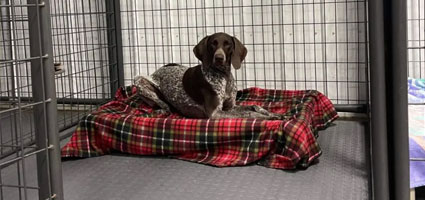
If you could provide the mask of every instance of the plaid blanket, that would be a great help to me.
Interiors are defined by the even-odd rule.
[[[142,102],[138,93],[139,88],[135,86],[128,86],[118,91],[114,100],[102,106],[92,113],[82,118],[70,140],[61,150],[62,157],[90,157],[103,155],[115,151],[141,155],[166,155],[180,159],[217,166],[234,166],[255,163],[268,167],[283,169],[292,169],[298,167],[307,167],[322,153],[316,140],[318,136],[317,131],[328,127],[338,116],[330,100],[319,92],[314,90],[298,91],[269,90],[257,88],[251,88],[239,91],[237,97],[237,104],[242,105],[259,105],[272,112],[284,114],[288,117],[284,120],[234,119],[188,119],[173,113],[160,112]]]

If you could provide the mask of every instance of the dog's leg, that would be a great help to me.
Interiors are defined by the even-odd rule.
[[[261,119],[276,120],[285,118],[281,115],[272,113],[258,106],[255,105],[251,106],[236,106],[230,110],[226,111],[216,111],[212,117],[213,119],[230,118],[252,118]]]
[[[217,96],[212,94],[206,90],[205,89],[201,89],[201,93],[203,94],[204,100],[204,109],[205,117],[208,118],[212,118],[215,114],[218,109],[216,108],[223,102],[220,102],[220,100]]]
[[[228,98],[230,99],[226,99],[223,103],[223,109],[221,110],[227,111],[233,109],[235,106],[235,99],[233,98]]]

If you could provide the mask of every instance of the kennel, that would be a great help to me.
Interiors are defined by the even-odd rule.
[[[423,77],[423,62],[414,60],[423,56],[423,36],[420,26],[424,26],[419,13],[418,27],[406,19],[407,5],[404,1],[326,0],[243,1],[239,0],[227,1],[221,0],[209,1],[187,0],[172,1],[100,0],[79,1],[55,0],[0,0],[1,16],[0,53],[1,143],[0,199],[63,199],[63,189],[67,198],[78,199],[90,194],[94,199],[119,198],[133,192],[138,194],[135,187],[128,186],[124,193],[114,190],[112,185],[105,186],[110,192],[98,188],[107,180],[112,184],[124,184],[128,181],[136,185],[134,178],[145,180],[140,176],[107,179],[91,182],[95,186],[85,189],[77,186],[107,170],[104,165],[108,164],[121,173],[136,173],[135,165],[151,170],[163,170],[147,177],[149,182],[158,177],[158,183],[141,187],[156,191],[143,196],[149,199],[176,197],[184,199],[214,198],[205,187],[219,190],[222,198],[248,199],[231,185],[240,184],[239,190],[256,198],[271,192],[273,196],[268,199],[279,198],[278,184],[285,185],[287,192],[297,191],[298,195],[303,194],[302,188],[316,194],[316,198],[342,198],[346,195],[352,198],[404,199],[408,193],[408,165],[406,127],[407,112],[403,107],[406,103],[405,79],[407,60],[406,24],[420,36],[409,36],[409,75]],[[273,171],[260,171],[256,168],[239,169],[247,178],[237,178],[234,169],[223,169],[228,177],[220,175],[216,168],[194,167],[186,163],[145,158],[136,159],[127,156],[80,160],[60,163],[58,139],[68,138],[81,118],[112,99],[121,86],[132,84],[132,78],[138,75],[149,75],[160,66],[173,62],[191,66],[199,63],[192,52],[193,46],[206,35],[215,32],[226,32],[239,38],[249,50],[241,70],[233,71],[239,88],[257,87],[286,90],[319,90],[330,98],[339,112],[363,113],[367,120],[338,122],[336,129],[319,138],[329,153],[322,162],[323,167],[299,173],[280,175]],[[286,186],[291,182],[309,182],[308,176],[333,182],[326,188]],[[202,172],[219,177],[224,183],[221,187],[218,183],[200,184],[202,180],[194,178],[188,183],[176,180],[192,173],[206,179],[211,178]],[[174,188],[171,192],[157,188],[171,184],[187,187],[182,190]],[[272,180],[263,183],[270,188],[254,184],[246,184],[262,177]],[[185,194],[188,190],[204,190],[204,196],[195,192],[192,197]],[[175,178],[167,183],[161,173]],[[76,171],[88,170],[82,175],[75,175]],[[289,180],[287,182],[276,181],[276,177]],[[176,178],[168,170],[182,175]],[[418,12],[423,13],[423,6],[417,6]],[[320,179],[311,183],[324,185]],[[416,4],[411,0],[409,10]],[[161,165],[174,165],[175,169]],[[324,173],[320,177],[313,173]],[[113,177],[118,174],[108,173]],[[125,196],[130,199],[136,196]],[[280,194],[290,196],[295,194]]]

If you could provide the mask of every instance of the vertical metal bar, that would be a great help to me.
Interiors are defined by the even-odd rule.
[[[81,0],[80,0],[81,6],[81,12],[85,14],[82,15],[82,21],[81,19],[83,29],[82,34],[83,35],[80,39],[80,42],[81,40],[83,44],[79,46],[84,48],[86,61],[81,63],[81,67],[83,70],[81,71],[82,77],[83,86],[82,90],[83,90],[86,97],[84,98],[93,98],[91,94],[92,87],[91,86],[92,81],[90,77],[90,64],[89,53],[90,49],[89,44],[87,38],[88,33],[84,30],[85,27],[90,27],[91,29],[92,24],[87,24],[86,20],[86,16],[84,8],[89,7],[87,8],[91,8],[89,3],[88,6],[84,6],[87,1]],[[94,67],[93,66],[94,70],[96,69],[95,65]],[[89,32],[93,33],[93,30]],[[79,60],[83,61],[83,58]],[[89,89],[85,89],[83,88],[91,88]],[[84,57],[83,53],[82,56],[80,57]]]
[[[422,64],[422,52],[424,52],[425,50],[423,49],[418,50],[420,51],[421,57],[421,67],[419,69],[419,78],[424,78],[425,76],[425,74],[423,74],[425,71],[421,69],[425,67]],[[422,1],[423,6],[421,7],[423,8],[421,8],[424,13],[425,11],[425,2]],[[419,45],[419,46],[423,47],[421,46],[425,45],[424,43],[423,45],[421,42],[425,42],[424,40],[421,40],[421,41]],[[425,26],[425,13],[424,15],[424,19],[423,17],[424,24]],[[419,24],[421,20],[422,20],[419,16]],[[418,28],[422,31],[424,31],[425,30]],[[421,39],[419,36],[419,40]],[[423,33],[425,32],[421,32]]]
[[[294,4],[294,0],[292,0],[291,3],[291,18],[292,36],[292,56],[293,70],[294,70],[292,75],[293,79],[292,78],[291,83],[293,80],[294,86],[294,87],[290,89],[294,89],[297,90],[297,81],[298,83],[297,76],[297,71],[296,73],[297,68],[296,66],[297,64],[296,59],[297,61],[296,52],[297,52],[295,42],[295,23]]]
[[[128,49],[129,47],[128,54],[129,58],[134,58],[134,56],[132,54],[132,49],[134,46],[131,41],[134,36],[134,30],[136,30],[140,27],[138,27],[138,23],[134,24],[129,24],[134,21],[130,19],[136,18],[136,12],[132,12],[131,9],[132,5],[133,6],[137,8],[136,5],[133,5],[133,2],[138,2],[136,1],[126,1],[126,11],[125,9],[127,16],[126,15],[127,21],[127,25],[128,33],[127,31],[128,43]],[[136,75],[133,73],[134,69],[134,65],[131,64],[130,67],[130,76],[133,77]],[[146,58],[147,63],[149,63],[149,60],[147,55]],[[145,13],[145,7],[143,7],[143,11],[141,12]],[[145,33],[145,41],[147,41],[146,32]],[[129,60],[129,63],[133,63],[134,61]],[[149,75],[149,68],[147,68],[148,72]],[[138,35],[135,36],[136,37],[138,37]],[[148,52],[147,49],[146,52]]]
[[[340,83],[338,76],[339,76],[338,69],[339,64],[338,60],[338,43],[339,45],[338,38],[338,32],[337,9],[337,4],[338,6],[337,0],[336,0],[333,2],[334,6],[334,17],[335,22],[334,26],[335,40],[335,69],[336,77],[335,75],[336,81],[336,104],[340,103],[339,87]]]
[[[364,8],[363,6],[364,15],[363,19],[364,31],[363,30],[364,38],[362,42],[363,42],[365,46],[365,50],[363,55],[365,59],[364,58],[364,63],[366,70],[363,72],[365,72],[364,76],[367,81],[368,78],[366,77],[370,77],[370,73],[369,70],[370,66],[369,57],[369,43],[367,42],[369,38],[369,32],[368,25],[369,23],[367,22],[369,17],[367,9],[368,7],[368,2],[369,1],[365,0],[363,2]],[[369,102],[370,98],[370,87],[365,86],[366,94],[365,104],[367,104]],[[360,75],[358,81],[360,84]],[[360,30],[358,30],[358,35],[360,32]],[[365,81],[366,83],[365,85],[369,82]],[[359,58],[359,62],[360,64],[360,60]]]
[[[154,66],[156,66],[158,65],[157,60],[157,56],[156,52],[157,50],[156,39],[155,28],[156,30],[155,23],[155,15],[154,6],[154,2],[155,1],[151,0],[151,4],[150,7],[152,15],[152,24],[153,46],[153,55],[154,61],[153,59]],[[180,49],[179,53],[180,53],[180,62],[182,61],[181,50],[181,42],[179,42],[179,45]],[[178,27],[179,33],[179,40],[180,41],[181,36],[180,31],[180,27]],[[149,68],[149,65],[146,66]],[[180,22],[180,20],[177,21]],[[137,35],[136,37],[138,37]]]
[[[285,44],[285,37],[284,21],[284,17],[283,10],[284,12],[284,7],[285,6],[281,5],[279,7],[279,13],[278,11],[280,23],[279,26],[280,37],[281,49],[281,57],[282,67],[281,74],[282,80],[281,85],[281,89],[286,90],[286,63]]]
[[[313,25],[313,47],[314,55],[313,53],[314,67],[314,76],[315,90],[320,90],[318,89],[317,70],[317,58],[316,41],[316,34],[317,36],[316,27],[316,19],[315,12],[316,8],[315,6],[315,2],[313,2],[313,6],[312,13],[313,17],[312,21]],[[320,4],[319,5],[320,7]]]
[[[105,42],[107,37],[104,35],[108,32],[106,31],[98,31],[99,42],[100,40],[99,46],[102,47],[100,53],[100,66],[102,66],[100,70],[100,74],[102,89],[102,93],[101,97],[102,99],[106,99],[107,89],[110,90],[104,86],[108,86],[106,82],[110,83],[108,82],[110,81],[105,80],[106,75],[104,74],[106,73],[104,69],[106,65],[105,64],[104,54],[108,51],[107,44],[105,49],[105,47],[104,41]],[[96,8],[95,13],[100,13],[104,11],[102,8],[104,8],[102,2],[104,3],[104,1],[102,0],[97,0],[96,4]],[[104,28],[105,21],[102,15],[98,14],[96,16],[97,25],[98,24],[100,28]]]
[[[256,52],[255,33],[254,18],[255,13],[254,10],[254,5],[253,0],[251,0],[249,8],[250,6],[251,10],[251,22],[250,26],[251,26],[252,41],[252,45],[253,53],[252,51],[253,65],[251,66],[255,66],[257,64],[256,61]],[[257,84],[257,72],[256,67],[253,67],[254,83],[254,87],[258,87]]]
[[[302,27],[302,39],[303,47],[302,45],[303,51],[303,65],[304,81],[304,85],[303,89],[307,89],[307,76],[306,59],[306,35],[305,37],[306,33],[305,26],[306,26],[305,19],[305,7],[304,0],[301,1],[302,3],[301,7],[302,11],[302,23],[301,21]]]
[[[96,50],[94,50],[94,49],[98,48],[95,46],[99,46],[99,54],[103,53],[102,52],[102,48],[101,45],[97,44],[94,44],[96,43],[92,41],[91,44],[93,50],[92,52],[93,59],[92,61],[95,66],[93,67],[94,85],[95,94],[92,98],[98,99],[100,95],[99,96],[98,86],[99,86],[97,81],[98,77],[98,72],[97,74],[98,68],[96,66],[97,62],[96,55]],[[96,9],[94,8],[92,11],[92,6],[91,1],[88,2],[89,6],[89,12],[90,22],[89,22],[93,27],[93,24],[96,24],[96,27],[94,28],[99,29],[101,28],[100,25],[95,23],[95,22],[93,19],[93,15],[98,15],[92,13],[96,13]],[[96,31],[97,34],[95,35],[92,31],[91,33],[91,37],[93,40],[96,36],[99,41],[102,41],[100,37],[99,36],[99,32],[101,31]],[[94,6],[96,6],[96,0],[94,3]],[[101,63],[101,57],[99,60],[100,60]],[[100,71],[101,69],[101,68],[99,69]],[[103,65],[98,65],[101,66]]]
[[[260,11],[261,19],[261,31],[262,39],[261,46],[263,54],[262,56],[263,62],[263,84],[265,84],[261,87],[267,88],[267,80],[266,65],[267,65],[266,58],[265,47],[265,43],[264,20],[264,5],[262,1],[261,2],[260,6],[261,12]],[[253,34],[254,38],[255,36],[255,32]],[[255,23],[253,21],[253,27]],[[253,15],[255,14],[253,13],[252,13]],[[273,38],[273,35],[272,36]]]
[[[106,5],[108,37],[108,43],[109,49],[108,54],[110,66],[111,93],[111,96],[113,96],[120,86],[124,86],[123,50],[122,41],[121,25],[120,0],[106,0]]]
[[[15,68],[11,71],[16,70],[17,77],[16,81],[17,103],[18,110],[16,116],[14,113],[15,119],[15,124],[14,122],[16,133],[15,131],[16,137],[16,142],[17,146],[20,146],[21,151],[16,153],[17,157],[24,158],[24,137],[21,124],[22,119],[21,96],[22,93],[21,88],[21,77],[22,75],[20,71],[19,64],[15,64],[14,66]],[[21,185],[21,168],[22,170],[22,178],[24,194],[24,199],[27,199],[28,196],[27,191],[27,183],[25,171],[25,159],[22,159],[21,162],[17,162],[18,181],[18,185]],[[12,30],[12,37],[18,40],[17,30],[18,26],[16,20],[16,12],[17,10],[13,1],[12,0],[11,4],[11,10],[12,16],[11,20],[14,28]],[[20,50],[16,45],[20,45],[19,41],[13,46],[13,50],[16,55],[22,55],[23,53],[18,51]],[[21,199],[21,187],[18,192]],[[24,13],[20,13],[21,15]],[[21,3],[23,2],[18,2]]]
[[[85,94],[84,90],[85,86],[84,87],[85,83],[83,80],[83,70],[84,72],[83,64],[85,61],[82,56],[83,52],[86,51],[82,45],[83,41],[80,36],[85,33],[79,29],[81,29],[84,27],[84,24],[80,25],[80,23],[82,23],[80,18],[81,18],[85,17],[82,15],[75,15],[74,19],[71,23],[74,28],[75,26],[75,29],[77,33],[73,33],[75,36],[75,43],[79,45],[75,45],[77,52],[76,54],[75,52],[74,59],[76,64],[75,68],[76,68],[74,77],[75,79],[75,87],[76,91],[75,95],[76,103],[81,105],[80,98],[85,98]],[[72,12],[77,13],[82,13],[84,12],[79,10],[84,5],[80,5],[79,6],[78,1],[73,1],[73,11],[69,10]],[[77,117],[80,118],[80,116],[83,111],[80,111],[80,106],[77,106]]]
[[[279,8],[275,5],[271,4],[271,13],[270,11],[271,17],[271,21],[272,27],[271,25],[272,43],[272,51],[273,69],[273,82],[274,90],[278,89],[277,86],[277,79],[276,66],[277,60],[276,62],[275,49],[275,44],[276,46],[275,39],[275,30],[274,28],[276,25],[274,21],[274,17],[275,13],[273,12],[275,7]],[[266,59],[265,57],[264,59]]]
[[[244,6],[243,2],[245,1],[240,0],[239,3],[239,7],[240,15],[239,13],[241,28],[241,38],[240,38],[243,43],[245,39],[245,29],[244,12]],[[243,68],[242,66],[243,71],[241,72],[243,72],[242,76],[245,81],[242,82],[242,88],[244,88],[248,87],[247,75],[246,70],[247,72],[246,62],[246,60]]]
[[[408,131],[407,74],[407,36],[406,32],[407,26],[407,5],[406,0],[394,0],[390,1],[385,1],[384,19],[388,26],[384,27],[386,32],[390,34],[385,38],[387,46],[386,51],[389,55],[386,58],[388,70],[387,77],[387,85],[391,88],[387,94],[388,104],[388,128],[389,142],[390,180],[391,199],[401,200],[408,199],[410,194],[409,183],[409,151]]]
[[[62,8],[62,12],[67,14],[63,16],[64,20],[63,27],[70,27],[65,29],[65,43],[71,47],[66,48],[66,52],[67,60],[68,61],[67,65],[71,66],[76,65],[76,59],[77,53],[72,52],[78,52],[76,48],[78,42],[75,41],[75,37],[73,35],[75,31],[75,25],[71,22],[76,21],[71,18],[72,9],[71,3],[62,3]],[[78,82],[76,78],[77,74],[77,69],[73,68],[70,68],[69,75],[67,79],[68,83],[70,103],[71,106],[77,103],[76,96],[78,93],[78,88],[74,88],[74,85],[78,87]],[[72,109],[70,116],[71,120],[75,118],[75,116],[79,119],[79,112]]]
[[[423,74],[425,71],[421,69],[425,66],[422,65],[423,60],[422,62],[422,53],[425,52],[425,50],[423,49],[418,50],[420,51],[420,56],[421,54],[420,60],[421,66],[420,64],[419,74],[419,78],[424,78],[425,76],[425,74]],[[423,6],[421,8],[424,13],[425,11],[425,2],[421,1],[423,2]],[[420,44],[421,45],[418,45],[422,47],[424,44],[421,43],[424,42],[425,38],[424,40],[420,40]],[[424,14],[424,19],[423,17],[424,24],[425,26],[425,12]],[[424,30],[420,28],[421,31],[424,31]],[[419,17],[420,19],[419,21],[423,20]],[[421,32],[423,33],[425,32]],[[423,35],[425,34],[421,34]],[[420,39],[420,37],[418,38]]]
[[[326,1],[324,0],[320,0],[321,5],[322,3],[321,9],[323,14],[321,15],[322,29],[321,28],[322,34],[322,43],[323,41],[322,48],[322,62],[323,66],[324,88],[324,93],[327,94],[328,94],[329,86],[327,79],[328,79],[328,63],[327,52],[328,48],[327,41],[327,30],[326,11],[327,13],[326,6]]]
[[[349,73],[349,61],[352,61],[348,58],[350,57],[349,50],[349,43],[350,45],[349,38],[349,30],[348,25],[350,22],[348,18],[349,11],[348,6],[348,2],[349,1],[345,0],[345,29],[346,35],[345,33],[346,51],[346,86],[345,90],[346,94],[346,100],[349,105],[350,101],[350,93],[349,82],[350,84],[349,78],[350,74]]]
[[[163,18],[162,12],[165,11],[165,21],[167,18],[167,10],[162,7],[162,0],[160,0],[159,3],[160,13],[159,11],[160,19],[160,30],[161,38],[163,38],[162,47],[163,45],[162,58],[162,65],[166,64],[167,62],[165,61],[169,59],[165,56],[166,48],[169,53],[169,49],[165,43],[164,29],[166,29],[167,25],[166,24],[164,28],[163,21],[164,17]],[[155,66],[155,71],[157,68],[157,66]],[[195,17],[195,21],[197,18],[198,17]],[[165,5],[166,7],[166,2]],[[196,10],[196,5],[195,8]],[[190,41],[189,39],[188,41]]]
[[[171,22],[171,18],[173,17],[171,11],[171,5],[172,1],[168,1],[168,2],[165,7],[166,7],[168,14],[168,35],[169,39],[168,42],[172,45],[168,46],[170,47],[170,52],[171,62],[174,63],[174,52],[173,37],[174,39],[173,32],[173,26]],[[146,24],[146,19],[145,21],[145,26]],[[146,52],[146,56],[147,58],[147,54]],[[143,2],[145,2],[144,0]]]
[[[145,1],[144,0],[142,4],[143,8],[142,10],[143,16],[143,29],[145,41],[145,57],[146,61],[145,63],[147,75],[150,75],[150,71],[149,69],[150,65],[149,56],[148,40],[147,27],[147,19],[146,15],[147,11],[145,3]],[[129,12],[130,9],[127,3],[127,12]],[[136,28],[139,29],[138,24],[136,24]],[[129,27],[131,26],[129,25],[128,25]],[[127,33],[130,34],[130,33],[131,32]],[[128,13],[127,15],[128,18]],[[131,55],[130,56],[131,58]]]
[[[6,61],[10,59],[8,54],[8,50],[6,41],[12,41],[9,39],[10,35],[11,34],[7,35],[5,32],[9,30],[9,19],[10,15],[9,13],[9,9],[5,7],[0,8],[1,13],[0,16],[3,20],[0,23],[1,38],[3,38],[1,46],[3,47],[1,52],[0,55],[3,55],[3,57]],[[6,83],[2,86],[6,88],[6,92],[0,91],[0,95],[3,96],[5,92],[6,94],[8,91],[8,81],[9,83],[8,74],[8,64],[4,64],[4,75],[1,75],[1,78],[5,78],[6,79]],[[6,144],[3,140],[3,135],[4,137],[5,132],[3,132],[1,127],[2,127],[4,123],[0,123],[0,145]],[[0,1],[0,5],[8,5],[8,1],[6,0],[4,3]],[[0,155],[3,155],[5,148],[0,148]],[[0,187],[0,194],[3,194],[2,189],[3,187]],[[0,88],[2,87],[1,82],[0,80]],[[1,168],[0,170],[0,177],[1,175]],[[0,178],[0,184],[1,182],[1,176]]]
[[[373,199],[380,200],[389,200],[389,171],[387,163],[388,163],[387,135],[386,106],[386,98],[385,67],[385,50],[384,36],[384,19],[383,0],[376,0],[374,1],[369,1],[368,9],[369,17],[369,31],[370,67],[370,83],[371,105],[371,126],[372,174],[372,187]]]
[[[57,117],[54,75],[53,56],[50,17],[50,8],[48,0],[43,0],[44,6],[36,6],[28,8],[29,29],[30,37],[30,51],[32,57],[37,57],[47,55],[48,57],[44,59],[40,57],[40,59],[31,61],[32,88],[34,101],[42,101],[46,103],[34,107],[35,130],[37,141],[37,148],[46,148],[50,145],[54,147],[49,150],[43,151],[37,154],[37,163],[38,181],[40,189],[39,194],[39,199],[46,199],[54,195],[56,199],[63,199],[62,170],[61,166],[60,149],[58,137]],[[39,0],[28,0],[27,4],[39,4]],[[51,188],[45,188],[50,182]],[[47,139],[42,136],[47,134]],[[47,117],[38,117],[42,115]],[[50,195],[49,189],[52,193]],[[51,102],[45,102],[49,100]]]
[[[1,183],[0,190],[0,199],[4,200],[2,199],[4,199],[3,185],[2,170],[0,167],[0,185]]]
[[[143,69],[143,67],[141,65],[140,60],[142,60],[140,54],[140,48],[139,35],[142,35],[138,33],[140,28],[138,27],[139,23],[138,21],[139,17],[139,13],[137,11],[133,11],[133,16],[135,19],[135,28],[134,26],[136,44],[135,47],[133,47],[137,53],[135,53],[137,56],[138,57],[134,56],[138,60],[136,65],[136,63],[133,65],[131,65],[131,78],[135,76],[132,72],[133,72],[133,66],[136,66],[137,66],[139,75],[141,74],[141,69]],[[134,8],[138,9],[137,2],[137,1],[134,1]],[[130,43],[129,43],[130,45],[132,44]],[[131,55],[130,58],[132,58]],[[149,74],[150,73],[146,74],[149,75]],[[129,19],[128,21],[130,21]],[[149,70],[148,68],[147,70]],[[153,30],[154,32],[154,29]],[[146,32],[145,33],[146,35]]]
[[[421,0],[418,0],[418,6],[417,4],[418,12],[418,19],[417,17],[418,25],[418,36],[417,45],[414,45],[420,47],[421,45],[421,30],[422,32],[421,25],[421,5],[420,7]],[[420,78],[421,74],[420,72],[422,67],[422,49],[417,50],[419,51],[419,76]]]

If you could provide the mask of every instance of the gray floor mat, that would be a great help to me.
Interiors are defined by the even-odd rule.
[[[346,121],[336,121],[337,125],[319,133],[319,140],[323,153],[318,164],[312,166],[305,170],[290,171],[272,169],[254,165],[241,167],[235,167],[219,168],[180,160],[157,157],[119,155],[108,155],[94,158],[73,160],[63,162],[64,191],[66,200],[74,200],[89,199],[93,200],[124,199],[146,199],[151,200],[171,199],[175,200],[182,199],[186,200],[219,199],[245,200],[256,199],[268,200],[281,199],[311,200],[348,199],[369,199],[369,179],[368,146],[365,139],[365,131],[366,127],[362,122]],[[20,199],[15,196],[6,194],[5,199]],[[4,182],[11,178],[7,175],[3,177]]]
[[[7,154],[8,156],[8,152],[12,150],[12,148],[6,145],[20,145],[21,141],[21,133],[22,135],[24,144],[35,140],[34,129],[35,129],[33,111],[32,109],[25,109],[22,113],[21,118],[19,118],[18,112],[14,113],[4,113],[0,114],[0,144],[4,145],[0,150],[0,155]],[[60,130],[70,126],[78,122],[87,111],[71,111],[58,111],[57,115],[58,121],[58,126]]]

